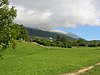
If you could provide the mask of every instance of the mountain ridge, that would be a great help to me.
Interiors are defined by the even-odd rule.
[[[50,31],[47,31],[33,28],[30,28],[26,27],[26,28],[28,31],[30,36],[36,36],[48,38],[51,37],[55,39],[58,35],[63,36],[61,37],[66,37],[68,39],[73,40],[77,40],[81,38],[76,35],[72,33],[68,32],[67,31],[65,35],[65,33]]]

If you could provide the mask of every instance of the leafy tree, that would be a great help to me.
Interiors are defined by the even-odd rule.
[[[72,48],[72,45],[71,44],[67,44],[68,49],[69,48]]]
[[[61,41],[61,36],[58,35],[56,39],[56,41]]]
[[[78,41],[78,43],[80,43],[87,42],[85,40],[80,38]]]
[[[97,48],[97,42],[98,41],[94,40],[92,42]]]
[[[11,25],[12,31],[13,34],[11,35],[13,35],[16,34],[15,39],[18,40],[23,39],[27,40],[28,36],[28,33],[26,29],[23,25],[15,24],[12,26]]]
[[[0,47],[1,51],[7,49],[10,44],[10,43],[14,42],[14,38],[16,35],[15,33],[13,37],[12,32],[11,26],[13,25],[13,20],[14,20],[16,16],[16,12],[17,12],[15,8],[14,7],[13,5],[10,9],[9,7],[8,4],[9,6],[9,1],[7,0],[0,0],[0,44],[2,47],[1,49]],[[1,56],[1,55],[0,54],[0,56]]]
[[[75,41],[68,42],[73,46],[78,47],[79,46],[77,42],[77,40],[73,40]]]
[[[97,45],[98,46],[100,47],[100,42],[98,42]]]
[[[61,39],[61,43],[62,41],[63,43],[66,42],[66,38],[64,37],[62,37]]]
[[[97,47],[97,42],[98,41],[95,40],[91,41],[91,43],[87,46],[90,47]]]
[[[79,39],[77,43],[78,43],[79,46],[81,46],[85,47],[86,45],[86,40],[82,39]]]

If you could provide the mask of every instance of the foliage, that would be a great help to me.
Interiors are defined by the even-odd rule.
[[[91,43],[87,46],[90,47],[96,47],[98,46],[94,43]]]
[[[33,42],[37,42],[39,44],[46,46],[53,46],[65,48],[72,48],[72,45],[65,43],[67,42],[54,41],[49,40],[44,38],[36,38],[38,39],[34,39]]]
[[[16,9],[13,7],[9,8],[8,6],[9,4],[8,0],[0,0],[0,45],[2,45],[2,50],[5,50],[8,46],[11,42],[12,43],[16,35],[17,34],[12,35],[12,31],[11,26],[13,25],[13,21],[16,16]]]
[[[61,39],[61,43],[62,41],[63,43],[67,41],[66,37],[62,37]]]
[[[70,44],[66,45],[69,47],[67,48],[72,48],[72,45]]]
[[[87,46],[85,42],[81,42],[83,43],[79,43],[79,47],[80,46],[84,47]]]
[[[76,40],[74,41],[70,41],[70,44],[75,47],[78,47],[79,45]]]
[[[15,38],[16,40],[25,39],[25,40],[28,39],[28,33],[26,29],[23,25],[15,24],[13,26],[11,26],[12,32],[13,34],[12,34],[13,36],[15,35]],[[16,34],[16,35],[15,34]]]
[[[0,0],[0,54],[1,52],[0,57],[2,59],[3,58],[1,54],[2,54],[3,51],[4,52],[8,47],[12,47],[14,50],[16,47],[16,40],[23,40],[21,39],[26,40],[28,36],[28,33],[26,29],[23,25],[16,24],[13,22],[15,18],[17,15],[17,11],[13,5],[10,9],[9,6],[9,1],[7,0]]]
[[[29,37],[25,40],[28,42],[33,42],[33,39],[30,37]]]
[[[59,34],[56,39],[57,43],[59,41],[60,43],[61,39],[61,36]]]
[[[88,47],[97,47],[98,46],[96,40],[91,41],[88,45]]]
[[[86,41],[87,40],[81,39],[80,39],[77,41],[78,45],[83,47],[87,46]]]
[[[100,47],[100,42],[99,43],[98,41],[97,46]]]

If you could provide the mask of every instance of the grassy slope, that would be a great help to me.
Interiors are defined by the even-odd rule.
[[[11,49],[8,49],[5,53],[4,59],[1,61],[0,62],[0,75],[58,75],[62,73],[71,72],[75,71],[85,66],[88,66],[93,64],[97,62],[100,62],[100,48],[74,48],[70,49],[64,48],[49,48],[49,49],[41,47],[41,46],[36,45],[32,43],[19,43],[16,49],[15,50]]]
[[[92,69],[81,74],[79,75],[100,75],[100,66],[96,66],[96,67]]]

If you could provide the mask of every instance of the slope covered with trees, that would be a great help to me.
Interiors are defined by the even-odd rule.
[[[30,28],[26,28],[28,31],[30,36],[33,37],[35,36],[47,38],[52,37],[50,38],[57,39],[55,38],[59,35],[62,37],[66,37],[67,40],[77,40],[73,37],[71,37],[66,35],[62,33],[52,32],[48,31],[44,31],[39,29]]]

